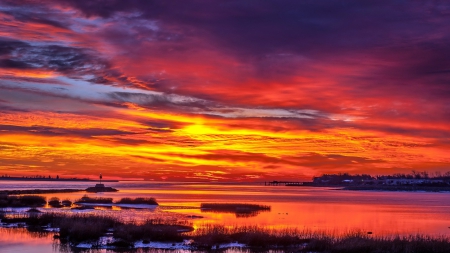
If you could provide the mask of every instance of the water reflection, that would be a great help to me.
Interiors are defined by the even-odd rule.
[[[138,183],[142,189],[131,183],[127,183],[122,186],[117,186],[121,192],[100,194],[93,196],[110,197],[116,200],[125,197],[155,197],[161,205],[154,209],[144,209],[104,208],[80,211],[67,208],[37,208],[44,212],[86,213],[116,216],[127,221],[140,221],[148,219],[186,219],[192,222],[196,228],[205,224],[244,225],[255,225],[273,228],[295,227],[315,231],[325,231],[335,234],[340,234],[353,230],[370,231],[376,236],[395,234],[411,234],[450,235],[450,194],[444,193],[368,192],[353,192],[301,187],[296,188],[228,185],[215,186],[196,184],[182,185],[146,184]],[[53,233],[35,233],[23,228],[0,228],[0,253],[10,253],[87,252],[112,252],[106,249],[96,250],[85,250],[74,248],[53,239]],[[248,215],[244,218],[231,211],[222,212],[206,211],[201,209],[201,203],[214,203],[218,201],[239,203],[243,201],[271,206],[271,211]],[[85,193],[71,193],[69,194],[46,194],[47,199],[53,196],[75,200],[81,197]],[[165,250],[140,249],[126,252],[142,252],[187,253],[192,251],[184,250]],[[223,252],[250,253],[250,250],[228,249]],[[7,208],[11,212],[25,212],[27,208]],[[191,189],[195,189],[196,194],[192,194]]]
[[[134,253],[208,253],[212,251],[189,250],[181,249],[147,249],[149,248],[133,249],[112,250],[104,249],[79,249],[71,247],[64,245],[55,244],[53,248],[53,252],[68,253],[113,253],[111,252],[118,253],[123,252],[123,253],[127,252]],[[214,250],[214,252],[221,253],[283,253],[286,251],[280,250],[258,250],[258,251],[246,249],[236,248],[228,248],[230,249]],[[40,253],[39,251],[35,253]]]
[[[99,249],[83,249],[72,247],[66,243],[60,243],[60,241],[53,238],[53,233],[49,232],[43,233],[39,233],[31,232],[24,228],[6,229],[8,228],[0,228],[0,248],[2,253],[47,253],[51,252],[58,253],[103,253],[122,252],[145,253],[205,253],[208,251],[195,251],[180,249],[171,250],[165,249],[150,249],[146,248],[138,249],[125,249],[121,250]],[[254,252],[246,249],[230,248],[231,249],[217,250],[214,252],[233,253],[251,253]],[[281,253],[281,251],[265,251],[268,253]]]
[[[253,204],[231,203],[201,203],[201,212],[210,213],[231,213],[235,214],[236,218],[247,218],[254,217],[263,212],[270,212],[271,207],[267,205]]]
[[[52,234],[39,232],[31,232],[24,228],[0,228],[0,248],[2,253],[15,253],[19,252],[30,253],[34,252],[38,253],[51,252],[53,240]]]
[[[254,184],[250,185],[217,183],[212,184],[204,183],[129,182],[108,183],[107,185],[119,189],[120,192],[92,194],[92,197],[107,197],[116,200],[126,197],[155,197],[161,206],[153,210],[140,210],[116,208],[108,209],[83,210],[78,212],[118,216],[130,220],[142,220],[155,218],[190,219],[197,226],[207,223],[230,225],[257,225],[277,228],[290,227],[308,228],[313,230],[344,231],[355,229],[371,231],[376,235],[403,234],[414,234],[418,233],[436,235],[443,234],[450,235],[450,211],[450,193],[398,192],[373,192],[339,191],[333,189],[300,187],[267,187],[263,185]],[[201,203],[213,203],[215,202],[246,203],[255,203],[272,206],[271,211],[247,215],[237,215],[232,212],[207,212],[200,209]],[[5,181],[0,187],[8,189],[59,188],[85,188],[93,184],[89,182],[38,182],[21,182],[19,186],[16,182],[9,183]],[[48,199],[55,197],[74,201],[82,197],[86,193],[43,194]],[[60,212],[75,212],[69,209],[39,208],[43,211]]]

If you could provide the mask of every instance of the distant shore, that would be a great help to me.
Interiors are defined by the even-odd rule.
[[[32,189],[30,190],[0,190],[0,195],[13,195],[32,194],[40,194],[59,193],[65,193],[82,192],[86,190],[82,189]]]
[[[419,192],[450,192],[450,186],[441,186],[419,185],[352,185],[332,184],[328,185],[322,184],[315,184],[311,182],[305,182],[307,183],[292,185],[285,185],[288,187],[306,187],[329,188],[336,188],[336,190],[340,190],[363,191],[398,191]],[[275,186],[278,187],[280,186]]]
[[[54,178],[34,178],[14,177],[0,177],[0,180],[9,181],[69,181],[88,182],[98,182],[99,180],[86,179],[70,178],[58,178],[60,179]],[[102,182],[119,182],[119,180],[102,180]]]
[[[450,187],[428,186],[422,186],[400,185],[395,185],[397,186],[391,185],[387,186],[381,185],[363,185],[359,186],[339,186],[344,188],[341,189],[343,190],[364,191],[405,191],[416,192],[420,191],[431,192],[450,192]]]

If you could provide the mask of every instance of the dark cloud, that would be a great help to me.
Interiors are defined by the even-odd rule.
[[[25,62],[12,60],[10,59],[1,59],[0,62],[0,68],[4,68],[21,69],[29,69],[33,67],[29,64]]]
[[[404,40],[432,30],[441,23],[435,22],[439,18],[445,18],[450,6],[444,3],[429,6],[426,2],[380,1],[348,1],[344,2],[336,0],[322,1],[279,1],[275,0],[267,1],[242,1],[238,0],[217,2],[203,1],[166,1],[162,0],[146,1],[105,1],[101,0],[87,1],[66,0],[61,2],[77,9],[89,17],[95,16],[103,18],[110,18],[118,13],[131,12],[141,13],[141,17],[165,23],[207,32],[217,43],[225,43],[228,47],[238,48],[240,52],[251,52],[264,55],[271,52],[284,51],[291,51],[299,53],[322,53],[326,51],[347,49],[352,50],[388,44],[400,38]],[[424,19],[424,15],[431,19]]]
[[[264,154],[258,153],[253,153],[240,151],[220,150],[214,150],[211,154],[199,155],[191,155],[193,156],[185,155],[179,155],[179,156],[188,158],[192,158],[208,160],[213,160],[211,161],[219,160],[223,160],[237,162],[246,162],[250,161],[255,162],[269,163],[278,164],[283,164],[298,165],[297,163],[293,162],[288,159],[272,157]]]
[[[330,75],[341,86],[352,86],[349,92],[350,99],[365,99],[385,96],[387,92],[408,96],[449,96],[450,41],[445,24],[449,22],[448,12],[450,8],[446,3],[430,5],[425,2],[379,1],[292,1],[227,1],[218,3],[207,1],[165,1],[161,0],[147,1],[106,1],[100,0],[86,1],[64,0],[53,3],[77,9],[87,17],[101,17],[106,22],[114,21],[123,25],[109,27],[99,35],[134,58],[151,55],[167,58],[176,57],[185,52],[193,52],[200,47],[213,47],[226,54],[230,53],[244,62],[251,64],[252,71],[241,73],[235,80],[237,84],[246,80],[242,76],[257,78],[263,83],[267,80],[273,80],[301,89],[305,84],[292,81],[293,75],[308,75],[313,78],[324,75],[324,70],[316,69],[312,66],[333,62],[337,65],[347,65],[350,72]],[[102,74],[97,74],[89,80],[96,83],[111,84],[111,78],[121,83],[128,83],[127,77],[115,71],[92,52],[73,48],[50,46],[40,49],[44,59],[51,57],[45,63],[35,62],[36,67],[45,67],[66,73],[73,71],[78,74],[103,69]],[[142,87],[168,91],[174,85],[186,88],[180,91],[187,95],[187,89],[204,80],[191,77],[180,79],[169,76],[164,80],[149,75],[139,76]],[[20,8],[10,15],[31,22],[52,22],[41,17],[30,18],[23,14],[36,5],[32,0],[8,3]],[[11,59],[1,64],[6,67],[29,67],[33,59]],[[352,68],[367,60],[382,62],[368,66],[362,74],[352,72]],[[221,95],[199,94],[193,89],[192,95],[223,101]],[[149,29],[144,25],[154,21],[159,29]],[[47,7],[47,12],[51,13],[51,7]]]
[[[8,55],[19,49],[29,48],[30,46],[28,43],[20,41],[14,40],[0,39],[0,55]]]
[[[288,86],[302,89],[309,84],[292,80],[294,76],[306,76],[314,80],[327,76],[337,83],[329,94],[324,94],[309,104],[295,99],[289,102],[295,107],[302,106],[318,107],[318,100],[330,101],[344,90],[347,96],[340,99],[364,100],[389,96],[399,100],[404,97],[433,99],[437,97],[444,99],[450,95],[450,54],[450,37],[446,31],[446,23],[450,22],[448,15],[449,5],[444,3],[429,5],[424,2],[380,1],[337,1],[331,0],[326,2],[310,1],[229,1],[219,3],[206,1],[114,1],[106,3],[102,1],[64,1],[67,5],[76,8],[89,17],[95,16],[107,19],[114,17],[119,18],[122,13],[139,13],[132,18],[139,20],[156,21],[159,31],[142,31],[143,27],[133,26],[139,36],[129,33],[131,24],[110,30],[104,36],[135,57],[141,57],[143,48],[141,38],[150,38],[160,44],[144,48],[149,54],[167,58],[179,56],[203,46],[212,47],[225,54],[229,54],[250,65],[252,70],[229,76],[235,82],[234,89],[250,78],[258,79],[262,87],[269,81],[284,83]],[[182,93],[223,102],[226,97],[198,92],[194,87],[203,80],[188,76],[181,80],[170,76],[165,80],[155,81],[148,77],[142,77],[144,85],[168,92],[173,85],[180,87]],[[329,68],[334,64],[348,68],[340,73],[327,73],[328,69],[321,69],[324,64]],[[336,104],[329,103],[326,110],[335,110]],[[241,94],[239,100],[248,101],[246,94]],[[365,65],[366,69],[356,72],[361,65]],[[281,87],[266,86],[266,89],[277,89]],[[240,70],[232,68],[228,72],[232,73]],[[170,43],[163,39],[171,38]]]
[[[373,125],[360,125],[356,124],[352,125],[350,123],[349,126],[357,127],[358,129],[365,130],[373,130],[382,132],[386,133],[395,134],[406,136],[420,136],[428,138],[436,138],[440,143],[440,140],[450,139],[450,132],[446,129],[433,128],[433,126],[429,125],[422,127],[409,127],[395,126],[385,125],[381,126]],[[446,119],[441,119],[444,120]]]
[[[73,20],[57,20],[50,15],[56,13],[50,4],[74,8],[87,17],[99,17],[98,24],[103,22],[117,24],[108,26],[97,34],[99,40],[105,40],[133,63],[146,66],[136,81],[144,87],[167,92],[163,95],[117,92],[108,94],[115,101],[106,105],[121,106],[120,102],[134,101],[145,108],[158,108],[185,111],[189,108],[200,108],[204,113],[221,103],[210,104],[200,100],[184,100],[175,104],[169,93],[174,86],[181,86],[177,92],[229,104],[248,106],[248,101],[256,100],[261,104],[265,103],[265,94],[289,87],[282,95],[277,107],[290,108],[319,108],[328,112],[341,113],[341,102],[360,102],[364,107],[374,98],[383,103],[378,110],[367,111],[365,117],[371,117],[375,114],[388,119],[442,121],[448,122],[449,107],[447,101],[450,94],[450,36],[447,31],[450,7],[447,3],[408,2],[383,0],[379,1],[288,1],[243,1],[237,0],[217,2],[202,0],[189,1],[139,0],[88,1],[60,0],[52,2],[28,1],[3,1],[18,8],[5,13],[23,22],[47,24],[54,27],[68,28]],[[56,71],[73,78],[78,78],[82,75],[92,75],[90,82],[102,84],[120,83],[129,85],[129,76],[118,71],[119,63],[115,65],[94,49],[46,44],[31,44],[27,42],[0,39],[0,67],[14,69],[40,69]],[[217,80],[207,80],[208,76],[196,77],[197,73],[189,73],[184,75],[166,74],[162,77],[147,72],[162,71],[179,57],[194,58],[202,47],[210,48],[226,55],[231,55],[240,61],[235,65],[244,64],[245,70],[225,66],[223,72],[212,74],[218,76]],[[365,126],[339,121],[317,118],[296,120],[296,124],[301,128],[318,131],[329,128],[355,126],[366,130]],[[433,129],[415,130],[392,126],[379,128],[387,132],[417,135],[426,132],[430,135]],[[304,89],[312,101],[306,101],[305,97],[296,97],[289,92]],[[327,85],[308,82],[324,76],[330,77]],[[256,82],[248,94],[240,91],[254,78]],[[403,107],[394,104],[407,99],[413,101],[411,106]],[[158,59],[170,59],[168,65],[157,65]],[[287,131],[291,127],[274,126],[272,130]],[[222,93],[213,94],[209,91],[220,90],[222,85],[228,85]],[[297,76],[310,77],[302,83],[296,80]],[[436,136],[446,136],[444,130],[436,132]],[[230,77],[232,84],[219,81]],[[278,82],[278,86],[269,86],[268,82]],[[435,105],[422,110],[427,103]],[[395,109],[402,115],[390,114]],[[157,29],[148,27],[153,21]],[[333,70],[334,65],[344,70]],[[197,88],[208,87],[205,92]],[[33,12],[34,8],[39,8],[39,12]],[[150,58],[149,62],[139,60]],[[344,110],[350,114],[356,111]],[[32,17],[26,13],[36,13]],[[319,88],[309,90],[310,86]],[[388,102],[383,104],[384,97]]]
[[[111,129],[95,129],[97,128],[84,129],[57,128],[50,127],[34,126],[27,127],[25,126],[0,125],[0,131],[5,132],[11,132],[30,133],[47,136],[77,136],[87,138],[98,136],[112,136],[133,134],[135,133],[123,131]]]
[[[107,94],[110,98],[118,102],[131,102],[139,105],[145,108],[162,108],[166,109],[179,110],[190,111],[193,109],[201,109],[208,110],[208,106],[214,106],[214,102],[196,98],[194,97],[189,97],[181,96],[174,94],[168,94],[160,92],[156,92],[153,94],[138,93],[134,92],[112,92]]]
[[[37,57],[42,57],[44,58],[40,61],[36,59],[36,64],[41,64],[47,68],[61,72],[66,73],[74,72],[78,74],[89,73],[94,69],[99,68],[103,68],[107,67],[107,64],[97,57],[94,52],[90,52],[85,49],[74,48],[55,45],[50,45],[37,50]]]
[[[221,150],[214,150],[210,154],[198,155],[185,155],[175,154],[181,157],[217,161],[224,160],[222,161],[245,162],[256,162],[264,164],[270,164],[269,166],[265,166],[264,168],[271,169],[284,165],[309,167],[315,169],[334,168],[337,170],[344,168],[346,166],[355,166],[355,164],[371,164],[380,163],[384,161],[370,159],[362,157],[339,155],[338,154],[324,155],[313,153],[302,156],[292,156],[274,157],[264,154],[239,151]]]
[[[380,160],[376,160],[363,157],[351,156],[342,155],[338,154],[334,154],[324,155],[316,153],[312,153],[305,156],[295,158],[299,165],[313,168],[322,169],[326,168],[330,169],[334,169],[337,171],[342,171],[343,168],[349,167],[353,167],[357,164],[361,164],[365,166],[371,164],[383,163],[384,161]]]
[[[47,25],[58,28],[65,29],[69,29],[68,25],[54,19],[48,18],[47,12],[39,13],[41,12],[36,12],[36,7],[31,10],[29,8],[28,10],[22,9],[17,10],[13,11],[3,11],[2,13],[12,16],[16,20],[21,22],[30,23],[42,24]],[[47,15],[47,17],[43,16]],[[43,8],[38,8],[41,9]]]
[[[104,76],[110,74],[108,62],[99,57],[95,51],[83,48],[72,47],[56,45],[33,45],[26,42],[0,39],[0,55],[2,55],[2,59],[0,59],[0,67],[16,69],[31,69],[53,71],[59,72],[73,78],[79,78],[85,75]]]
[[[5,102],[0,100],[0,112],[7,112],[5,111],[14,112],[27,112],[29,111],[25,110],[18,109],[14,107],[2,104]]]

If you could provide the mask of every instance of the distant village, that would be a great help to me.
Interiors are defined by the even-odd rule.
[[[49,175],[48,177],[41,175],[28,176],[16,177],[11,177],[10,175],[4,174],[3,176],[2,174],[0,178],[4,178],[11,179],[15,178],[28,179],[59,179],[59,175],[58,175],[54,177],[53,177]]]
[[[91,179],[87,178],[83,178],[71,177],[63,178],[58,175],[54,176],[49,175],[49,176],[40,175],[26,176],[12,176],[5,174],[4,175],[0,175],[0,180],[24,181],[98,181]],[[102,180],[105,182],[117,182],[117,180]]]
[[[352,175],[347,173],[331,174],[324,174],[319,177],[314,177],[312,184],[320,186],[333,185],[386,185],[395,186],[406,185],[427,186],[450,187],[450,171],[443,174],[438,172],[431,175],[427,172],[419,172],[413,171],[409,174],[407,174],[379,175],[374,177],[367,174],[358,174]]]

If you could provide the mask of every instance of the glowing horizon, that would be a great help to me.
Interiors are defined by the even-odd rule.
[[[48,175],[95,177],[100,173],[111,179],[244,181],[288,179],[307,180],[320,174],[341,172],[375,174],[406,173],[411,171],[450,172],[450,68],[448,23],[450,7],[444,4],[400,3],[380,2],[372,3],[356,1],[343,5],[339,0],[321,3],[296,1],[268,1],[263,3],[248,1],[229,1],[219,4],[206,1],[180,1],[174,4],[164,1],[116,1],[110,2],[65,0],[40,3],[32,1],[2,1],[0,9],[0,175]]]

